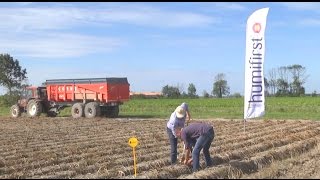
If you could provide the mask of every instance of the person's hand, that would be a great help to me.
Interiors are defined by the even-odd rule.
[[[185,157],[184,155],[183,155],[180,160],[180,163],[184,163]]]
[[[189,125],[192,119],[188,119],[187,121],[187,125]]]

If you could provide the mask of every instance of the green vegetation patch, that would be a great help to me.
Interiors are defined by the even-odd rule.
[[[120,106],[120,111],[119,116],[122,117],[151,118],[169,118],[174,109],[183,102],[189,103],[189,108],[193,119],[221,118],[230,119],[243,119],[244,102],[243,98],[208,98],[190,99],[132,99]],[[264,116],[258,119],[297,119],[320,120],[320,97],[266,97],[266,112]],[[10,107],[1,106],[0,111],[0,116],[10,116]],[[71,108],[66,108],[58,115],[64,117],[71,116]]]

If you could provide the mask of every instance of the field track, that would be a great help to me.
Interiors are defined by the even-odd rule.
[[[247,121],[245,130],[242,120],[225,120],[221,119],[203,120],[194,120],[210,123],[215,127],[215,137],[210,150],[214,163],[213,167],[205,168],[202,152],[200,161],[201,169],[198,173],[192,173],[190,167],[183,165],[170,166],[169,155],[170,147],[166,131],[166,119],[136,119],[121,118],[111,119],[107,118],[81,119],[63,118],[59,117],[53,118],[41,117],[32,119],[24,117],[16,119],[6,117],[0,119],[0,145],[0,178],[130,178],[134,178],[133,158],[132,149],[128,144],[129,137],[136,137],[139,141],[136,151],[137,163],[137,178],[252,178],[284,178],[288,177],[299,178],[320,178],[318,171],[320,159],[320,122],[303,120],[271,120],[267,121],[259,120]],[[179,141],[179,152],[182,152],[182,143]],[[290,171],[294,168],[306,171]]]

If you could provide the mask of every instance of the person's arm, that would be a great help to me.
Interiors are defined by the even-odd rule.
[[[177,138],[176,132],[176,128],[174,127],[173,126],[172,133],[175,138]]]
[[[186,148],[185,156],[184,160],[184,164],[187,165],[188,165],[189,158],[190,156],[190,152],[191,152],[190,148]]]
[[[175,138],[177,138],[177,136],[175,130],[177,126],[176,117],[175,118],[175,113],[172,113],[169,120],[168,124],[169,124],[168,128],[171,129],[172,133]]]
[[[178,120],[175,120],[172,130],[172,132],[175,138],[177,138],[176,130],[179,128],[177,121]]]
[[[189,110],[187,112],[188,121],[187,119],[187,125],[190,123],[191,117]]]

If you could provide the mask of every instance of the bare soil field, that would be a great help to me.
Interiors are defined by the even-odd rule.
[[[320,178],[320,144],[320,122],[303,120],[271,120],[267,121],[259,120],[253,120],[247,121],[245,131],[243,121],[239,120],[225,120],[221,119],[203,120],[194,120],[210,123],[215,127],[215,137],[210,150],[214,165],[206,169],[202,152],[200,161],[201,167],[200,172],[192,173],[191,167],[180,165],[171,166],[169,157],[170,147],[166,130],[166,119],[97,118],[93,119],[53,118],[41,117],[32,119],[24,117],[16,119],[2,117],[0,121],[0,179],[19,178],[118,178],[124,179],[141,178],[171,178],[178,179],[201,178],[289,178]],[[136,137],[140,143],[136,146],[137,177],[134,176],[133,155],[132,150],[127,141],[132,137]],[[179,140],[179,153],[182,153],[182,144]]]

